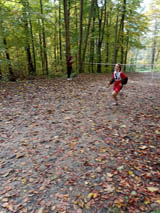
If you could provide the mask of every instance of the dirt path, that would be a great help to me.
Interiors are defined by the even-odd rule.
[[[0,89],[0,207],[0,213],[16,212],[21,213],[37,213],[58,212],[72,213],[143,212],[160,212],[160,93],[160,79],[149,80],[150,74],[129,74],[129,84],[124,88],[124,93],[119,106],[112,106],[112,100],[111,96],[112,88],[105,88],[109,75],[82,75],[70,81],[59,79],[44,79],[14,83],[12,82],[7,83],[1,82]]]

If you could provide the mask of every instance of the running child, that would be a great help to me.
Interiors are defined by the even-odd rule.
[[[123,72],[122,69],[122,65],[120,64],[116,64],[115,67],[112,78],[108,83],[108,87],[110,87],[111,84],[114,83],[113,89],[112,96],[115,102],[114,105],[118,105],[118,100],[117,96],[120,91],[125,83],[126,84],[127,84],[128,78]]]

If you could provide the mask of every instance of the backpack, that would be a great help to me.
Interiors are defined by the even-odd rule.
[[[128,81],[128,77],[126,77],[126,78],[122,80],[122,85],[126,85]]]

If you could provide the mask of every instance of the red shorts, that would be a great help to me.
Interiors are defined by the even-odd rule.
[[[117,93],[121,90],[122,86],[118,84],[114,84],[113,90]]]

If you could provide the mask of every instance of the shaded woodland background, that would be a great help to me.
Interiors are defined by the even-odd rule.
[[[0,78],[14,80],[18,78],[23,79],[25,76],[34,75],[63,76],[66,72],[66,57],[73,54],[74,60],[74,73],[91,72],[110,72],[113,66],[103,66],[99,63],[111,64],[118,62],[124,64],[137,62],[137,55],[142,63],[158,63],[160,49],[158,46],[159,42],[159,38],[158,34],[159,30],[158,26],[159,20],[160,3],[156,1],[151,5],[149,13],[145,15],[142,5],[143,0],[116,0],[82,0],[78,1],[74,0],[37,0],[33,1],[29,0],[0,0]],[[144,51],[151,54],[145,58]],[[151,50],[148,50],[146,45],[150,45]],[[97,65],[93,65],[93,63],[98,63]],[[91,65],[86,64],[91,63]]]

